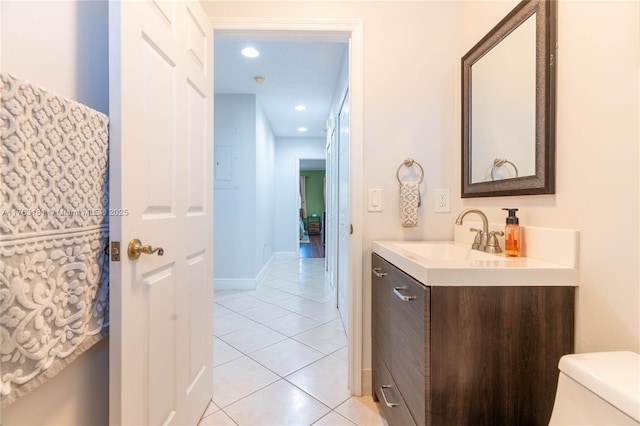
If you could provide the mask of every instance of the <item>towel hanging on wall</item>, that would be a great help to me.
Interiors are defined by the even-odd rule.
[[[0,194],[3,200],[0,224],[0,334],[2,341],[0,356],[0,398],[4,407],[55,375],[108,333],[108,261],[105,251],[108,241],[108,116],[6,73],[0,73],[0,90],[2,101],[0,128],[0,174],[3,178]]]
[[[411,158],[407,158],[398,168],[396,175],[398,181],[400,185],[400,196],[399,200],[401,225],[404,227],[416,227],[418,224],[418,208],[421,204],[420,193],[420,184],[422,183],[424,176],[424,172],[421,166]],[[415,164],[420,170],[420,177],[419,181],[404,182],[400,180],[399,172],[402,166],[411,167]]]

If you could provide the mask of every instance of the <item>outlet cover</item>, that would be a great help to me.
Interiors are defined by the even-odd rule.
[[[434,212],[439,213],[448,213],[451,211],[450,202],[450,192],[448,188],[440,189],[434,189]]]

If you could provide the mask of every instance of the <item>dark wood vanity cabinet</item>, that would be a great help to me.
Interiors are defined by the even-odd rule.
[[[393,426],[418,425],[452,426],[457,425],[547,425],[552,411],[558,376],[558,361],[562,355],[573,352],[574,342],[574,287],[490,287],[457,287],[425,286],[374,253],[372,259],[372,320],[373,386],[374,398],[381,404],[388,423]]]

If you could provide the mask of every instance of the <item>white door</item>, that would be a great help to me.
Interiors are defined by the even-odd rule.
[[[326,152],[326,189],[327,193],[326,202],[325,237],[325,263],[330,286],[335,292],[337,299],[337,239],[337,222],[336,218],[337,192],[336,188],[337,186],[337,146],[335,125],[331,124],[328,129],[330,134],[327,139]]]
[[[348,332],[349,328],[348,321],[348,313],[349,299],[348,301],[350,272],[349,263],[349,242],[351,231],[349,200],[349,166],[350,162],[349,155],[349,95],[347,91],[339,113],[338,134],[338,238],[338,263],[337,304],[346,331]]]
[[[110,103],[110,205],[113,214],[110,219],[110,240],[122,242],[120,260],[116,261],[112,249],[110,267],[110,423],[127,425],[196,424],[213,394],[212,354],[213,244],[212,29],[197,1],[109,1]],[[128,241],[137,238],[154,248],[162,247],[165,255],[143,254],[135,261],[127,256]]]

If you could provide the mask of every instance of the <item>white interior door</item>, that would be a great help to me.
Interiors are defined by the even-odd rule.
[[[351,231],[349,200],[349,166],[350,162],[349,153],[349,95],[347,91],[339,113],[338,134],[338,238],[338,261],[337,304],[345,329],[348,333],[349,327],[348,320],[350,263],[349,252],[349,243]]]
[[[110,201],[113,215],[110,220],[110,240],[122,242],[120,260],[116,261],[111,250],[110,291],[111,326],[110,335],[110,423],[127,425],[196,424],[213,393],[212,357],[213,243],[212,30],[198,2],[150,1],[109,2],[110,102]],[[127,256],[127,244],[135,237],[144,244],[164,248],[164,255],[144,254],[135,261]]]
[[[337,263],[337,249],[336,245],[337,239],[337,221],[335,220],[336,214],[336,196],[337,172],[336,155],[337,151],[336,146],[336,133],[335,126],[332,124],[328,129],[329,135],[327,136],[326,155],[326,203],[325,236],[325,265],[329,281],[331,288],[337,291],[336,285],[337,281],[336,277],[337,271],[336,265]]]

